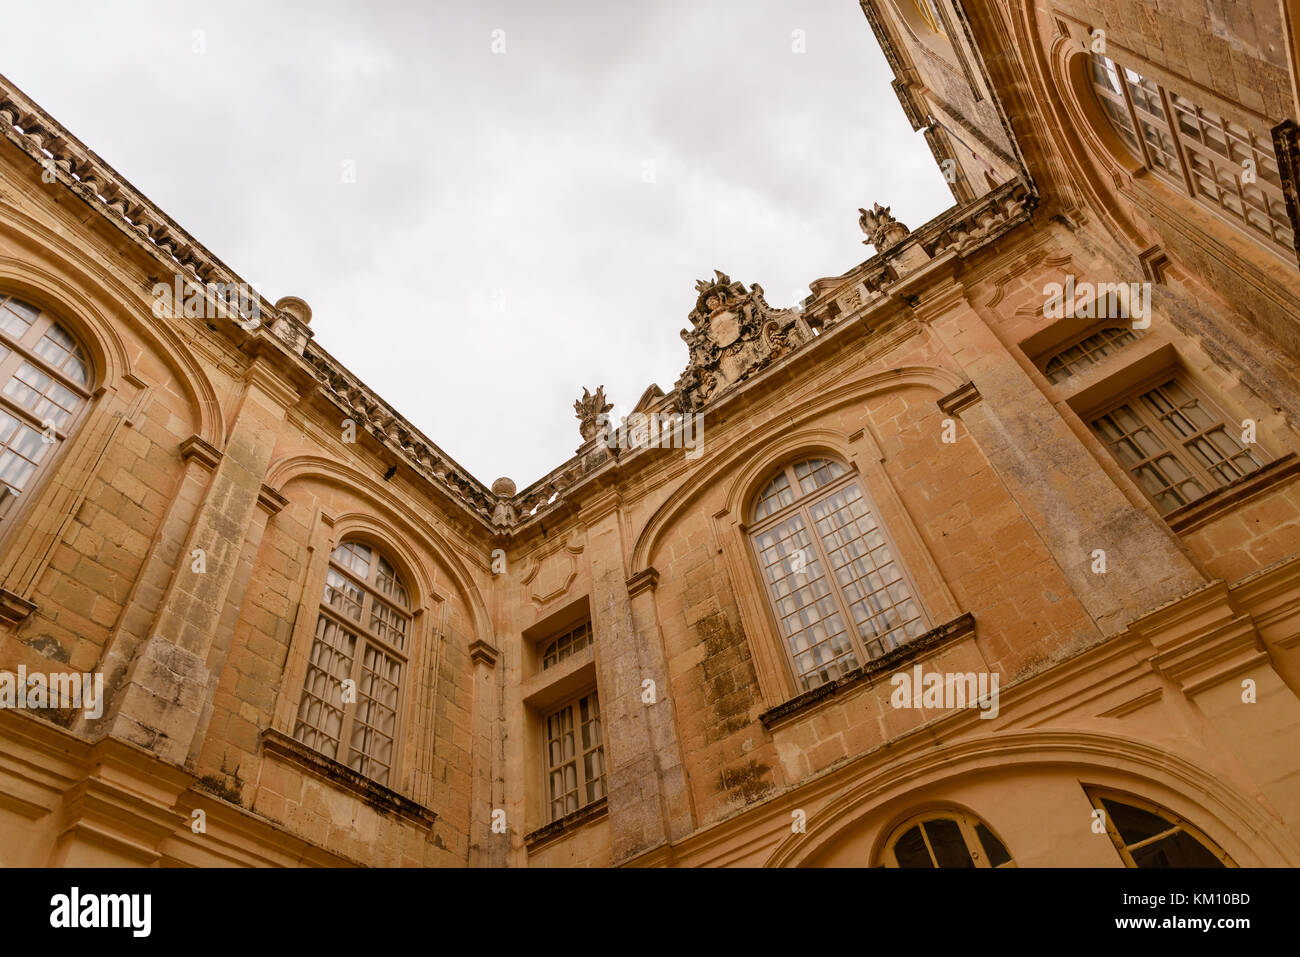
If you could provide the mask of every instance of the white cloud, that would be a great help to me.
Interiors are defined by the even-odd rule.
[[[398,3],[278,5],[237,0],[169,7],[76,0],[52,10],[30,3],[9,11],[0,49],[8,76],[235,270],[259,281],[268,298],[297,294],[311,303],[318,340],[485,483],[508,474],[522,487],[564,461],[579,444],[572,400],[598,383],[625,408],[653,381],[670,390],[688,358],[678,334],[694,301],[693,282],[721,267],[735,279],[762,284],[773,305],[786,305],[815,278],[841,273],[870,254],[857,227],[857,207],[881,201],[913,227],[951,203],[924,139],[907,125],[869,26],[853,0],[804,5],[793,14],[778,0],[706,5],[680,0],[646,5],[558,2]],[[506,30],[507,54],[491,53],[493,29]],[[793,29],[806,32],[807,54],[791,53]],[[356,162],[357,183],[340,182],[341,162]],[[205,29],[207,53],[191,52],[194,29]],[[655,183],[642,182],[643,161],[654,161]],[[506,312],[493,311],[495,290],[504,290]]]

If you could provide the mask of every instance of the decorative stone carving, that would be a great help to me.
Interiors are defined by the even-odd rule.
[[[448,460],[442,452],[330,356],[310,345],[303,353],[303,358],[311,367],[325,395],[346,411],[356,423],[358,431],[364,430],[386,447],[396,451],[421,474],[433,481],[483,519],[490,520],[496,510],[497,497]]]
[[[690,351],[689,364],[677,384],[681,411],[696,412],[718,392],[746,379],[776,359],[792,351],[813,337],[800,311],[795,309],[775,309],[766,303],[761,286],[756,283],[749,288],[715,269],[715,279],[696,281],[697,303],[689,316],[693,329],[680,332]]]
[[[491,487],[493,493],[497,498],[491,519],[493,525],[502,526],[509,526],[515,524],[518,516],[512,502],[517,490],[514,482],[509,477],[501,477],[494,481]]]
[[[895,219],[890,213],[890,207],[876,203],[870,211],[860,208],[860,226],[868,238],[863,244],[872,245],[880,254],[885,252],[903,240],[910,232],[906,226]]]
[[[584,441],[589,441],[594,438],[598,430],[599,417],[607,413],[613,408],[612,404],[607,402],[601,384],[592,395],[585,386],[583,396],[573,404],[579,423],[580,432]]]

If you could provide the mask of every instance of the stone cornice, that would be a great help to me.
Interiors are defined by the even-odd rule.
[[[430,482],[489,526],[499,497],[470,474],[340,363],[314,342],[304,349],[303,356],[321,385],[321,394],[355,420],[358,431],[363,430],[420,476]]]
[[[130,183],[5,78],[0,75],[0,133],[128,237],[133,244],[162,263],[168,271],[202,283],[243,284],[241,278],[136,189]],[[258,310],[269,317],[276,314],[272,304],[261,299]]]
[[[4,77],[0,75],[0,134],[29,156],[37,164],[53,171],[55,179],[126,236],[133,245],[159,262],[167,271],[197,282],[249,285],[125,179]],[[490,517],[496,498],[325,351],[311,344],[311,331],[303,322],[279,310],[258,294],[257,305],[263,324],[289,355],[305,359],[313,376],[327,385],[338,385],[358,403],[352,410],[358,412],[358,421],[387,447],[400,454],[418,472],[482,519]],[[404,443],[397,435],[403,433],[410,438]]]
[[[974,383],[969,381],[936,401],[941,411],[950,416],[959,414],[963,410],[979,401],[982,397]]]
[[[1013,181],[970,203],[952,209],[914,231],[886,252],[877,254],[842,276],[812,283],[813,296],[805,301],[803,311],[821,332],[806,342],[792,343],[793,348],[752,372],[744,381],[716,394],[700,409],[707,415],[741,395],[754,384],[806,360],[807,356],[823,348],[849,325],[893,330],[890,318],[906,307],[899,304],[894,286],[909,292],[914,275],[916,289],[924,288],[926,271],[933,269],[934,284],[943,276],[951,283],[951,264],[963,260],[1031,218],[1038,197],[1025,184]],[[536,519],[554,514],[561,503],[587,493],[590,476],[621,468],[625,460],[630,465],[636,456],[613,456],[595,441],[586,443],[574,457],[517,495],[511,504],[516,516],[510,532],[523,531]],[[677,407],[680,398],[676,389],[660,401],[666,407]],[[905,335],[913,334],[916,329],[903,329]]]
[[[0,622],[11,625],[20,623],[28,618],[35,611],[37,604],[9,590],[0,588]]]
[[[249,352],[263,354],[284,378],[279,394],[286,399],[296,377],[310,375],[319,385],[319,394],[342,411],[388,452],[474,518],[486,532],[513,537],[546,517],[572,515],[576,510],[575,498],[588,492],[596,475],[618,475],[619,455],[589,442],[579,453],[515,496],[499,496],[471,475],[320,346],[316,344],[305,322],[254,294],[262,322],[255,328],[231,321],[226,333],[245,342]],[[769,348],[746,377],[752,382],[814,350],[836,326],[873,311],[882,299],[897,307],[888,291],[900,278],[949,253],[962,260],[1028,218],[1038,198],[1030,185],[1010,181],[982,198],[950,210],[838,279],[817,280],[802,312],[775,330],[779,348]],[[125,236],[132,245],[161,264],[166,271],[200,283],[249,285],[4,77],[0,76],[0,133]],[[212,468],[220,452],[191,445],[184,452]],[[684,399],[681,388],[658,400],[656,408],[678,408]],[[805,318],[821,335],[805,339],[793,333],[805,327]],[[724,391],[704,405],[711,408],[742,390]]]
[[[653,591],[657,585],[659,578],[659,573],[652,565],[628,578],[626,584],[629,597],[635,597],[647,589]]]
[[[289,500],[278,491],[268,485],[263,484],[258,494],[258,505],[264,509],[269,515],[275,515],[287,505]]]
[[[469,645],[469,654],[472,662],[485,664],[489,668],[494,668],[500,655],[499,650],[480,638]]]
[[[382,811],[394,813],[415,824],[426,828],[432,825],[437,816],[434,811],[353,770],[341,763],[317,752],[281,732],[268,728],[261,732],[261,750],[293,763],[308,772],[357,794],[367,803]]]
[[[192,460],[211,470],[215,469],[219,463],[223,455],[221,451],[196,434],[189,437],[181,442],[179,446],[179,452],[183,460],[187,462]]]

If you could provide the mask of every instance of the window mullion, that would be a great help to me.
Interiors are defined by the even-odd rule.
[[[1179,464],[1204,485],[1205,476],[1190,460],[1189,451],[1182,445],[1181,437],[1175,434],[1156,411],[1151,409],[1142,400],[1142,394],[1138,394],[1129,404],[1140,418],[1155,435],[1163,439],[1166,450]],[[1180,497],[1186,497],[1177,479],[1171,479],[1171,484],[1167,485],[1166,491],[1173,492]],[[1159,458],[1158,454],[1148,458],[1144,464],[1154,464]],[[1136,466],[1132,472],[1137,480]],[[1211,487],[1206,487],[1204,491],[1209,492]]]
[[[1189,196],[1195,200],[1196,195],[1195,186],[1190,169],[1190,165],[1185,152],[1184,139],[1179,129],[1166,89],[1161,84],[1156,84],[1164,114],[1165,123],[1171,135],[1180,165],[1185,188]]]
[[[1185,456],[1192,467],[1196,469],[1205,476],[1209,483],[1206,487],[1206,494],[1222,486],[1227,483],[1210,472],[1208,467],[1202,464],[1189,444],[1203,438],[1213,447],[1213,443],[1206,438],[1208,432],[1221,426],[1216,424],[1203,431],[1198,431],[1181,441]],[[1223,461],[1231,461],[1226,456]]]
[[[353,683],[353,702],[344,704],[344,718],[340,730],[339,761],[350,768],[351,731],[360,702],[361,693],[360,686],[360,672],[367,641],[364,635],[358,633],[354,654],[354,659],[348,676]]]
[[[960,833],[967,846],[967,850],[976,868],[984,867],[989,869],[993,866],[984,850],[973,825],[963,813],[954,815]]]
[[[43,309],[28,328],[19,341],[24,350],[34,351],[35,345],[39,342],[54,323],[52,317],[48,316]]]
[[[1187,447],[1186,442],[1194,440],[1196,435],[1186,439],[1182,436],[1175,433],[1174,429],[1156,413],[1145,406],[1139,401],[1135,407],[1139,408],[1139,414],[1148,415],[1158,434],[1163,434],[1170,451],[1180,463],[1201,481],[1206,495],[1221,485],[1207,470],[1201,467],[1192,451]],[[1179,410],[1178,406],[1174,405],[1174,409]]]
[[[935,869],[940,869],[940,866],[928,836],[927,830],[924,825],[925,821],[921,821],[916,825],[921,835],[928,854],[930,855],[931,863]]]
[[[584,696],[580,696],[573,705],[574,711],[574,722],[576,777],[578,784],[578,808],[584,807],[587,783],[585,767],[586,763],[586,752],[583,742],[583,727],[581,703]]]
[[[1169,828],[1151,837],[1126,845],[1127,849],[1131,852],[1142,848],[1170,837],[1178,833],[1182,830],[1181,826],[1172,823]]]
[[[842,594],[823,541],[811,514],[811,505],[818,503],[828,496],[822,496],[806,502],[800,509],[806,520],[810,541],[815,549],[823,571],[823,577],[828,585],[828,590],[839,613],[844,628],[854,649],[859,667],[866,665],[870,659],[860,639],[856,625]]]
[[[1121,65],[1115,63],[1121,94],[1133,125],[1134,134],[1142,154],[1144,167],[1148,170],[1152,170],[1154,166],[1151,158],[1150,149],[1143,132],[1142,124],[1132,99],[1127,77]]]

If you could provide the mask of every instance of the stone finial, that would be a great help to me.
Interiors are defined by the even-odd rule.
[[[514,524],[517,520],[517,512],[509,500],[516,494],[516,485],[509,477],[502,477],[497,479],[492,483],[491,490],[498,498],[491,519],[493,524],[499,526],[508,526]]]
[[[312,311],[309,305],[299,297],[287,296],[278,300],[274,305],[276,310],[288,314],[305,325],[310,323]]]
[[[574,407],[579,423],[580,432],[584,441],[590,441],[597,434],[599,423],[599,416],[609,412],[613,408],[612,404],[607,402],[601,384],[592,395],[585,386],[582,398],[574,402]]]
[[[909,234],[910,230],[903,224],[897,221],[890,213],[890,207],[883,207],[878,203],[874,203],[872,210],[858,209],[861,214],[859,221],[860,226],[868,238],[864,243],[875,247],[878,252],[882,253],[896,245]]]

